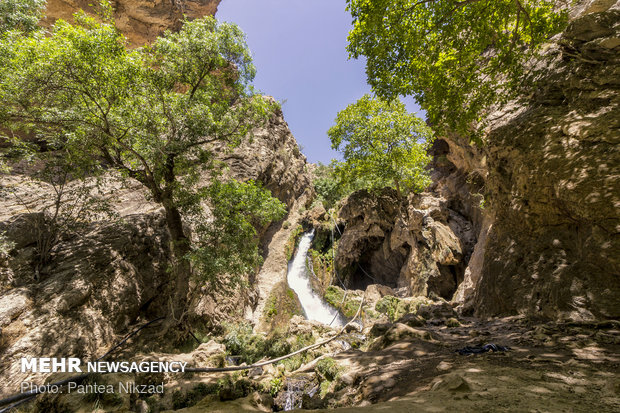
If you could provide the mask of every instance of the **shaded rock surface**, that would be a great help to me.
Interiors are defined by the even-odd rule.
[[[620,2],[611,0],[581,1],[571,11],[571,21],[564,32],[551,39],[535,69],[538,83],[534,91],[490,113],[484,146],[471,145],[467,138],[452,135],[436,140],[433,145],[433,183],[428,192],[399,201],[392,191],[359,191],[349,196],[338,213],[338,228],[342,233],[334,261],[349,288],[363,289],[371,283],[383,284],[409,295],[436,295],[452,300],[461,312],[480,316],[527,314],[535,317],[586,320],[620,317],[620,198],[620,105],[618,73],[620,54]],[[321,220],[321,210],[307,220],[315,223]]]
[[[455,300],[482,315],[525,313],[533,316],[582,320],[598,318],[616,318],[620,316],[620,260],[620,179],[620,154],[617,149],[620,142],[619,58],[620,54],[620,3],[616,1],[585,1],[573,10],[571,22],[565,32],[557,36],[546,52],[550,62],[540,69],[540,87],[529,96],[492,114],[484,151],[465,144],[461,138],[446,137],[435,157],[449,167],[437,175],[437,190],[457,203],[474,205],[475,200],[460,202],[473,194],[484,194],[487,206],[477,228],[479,241],[465,274],[465,282]]]
[[[363,288],[376,282],[394,288],[405,288],[405,295],[425,295],[433,293],[450,300],[463,278],[463,273],[476,240],[473,225],[467,218],[449,207],[446,199],[430,193],[414,194],[402,202],[398,200],[395,191],[388,189],[377,192],[358,191],[348,197],[340,211],[338,217],[344,229],[340,238],[335,259],[336,265],[342,272],[348,288]]]
[[[145,192],[138,183],[123,182],[112,175],[106,178],[101,194],[109,199],[118,216],[118,220],[93,222],[87,225],[86,230],[64,235],[52,248],[50,257],[39,277],[34,271],[40,235],[46,231],[43,212],[50,204],[54,191],[49,185],[33,180],[24,174],[0,176],[0,231],[7,250],[0,261],[0,359],[2,367],[0,377],[17,383],[27,377],[18,371],[20,356],[81,357],[85,362],[98,357],[140,320],[149,320],[166,314],[170,255],[168,237],[161,207],[147,200]],[[252,141],[244,143],[230,152],[221,150],[219,154],[229,164],[229,173],[237,179],[253,179],[261,183],[292,208],[297,198],[305,193],[310,178],[305,174],[305,158],[296,150],[298,146],[279,112],[268,124],[256,130]],[[192,316],[208,327],[215,320],[242,319],[246,306],[252,308],[261,296],[260,282],[251,289],[228,296],[218,291],[202,290],[191,309]],[[281,229],[278,222],[261,232],[264,255],[283,260],[281,268],[269,267],[270,259],[266,260],[263,272],[271,269],[286,278],[286,259],[270,250],[270,242]],[[16,387],[6,385],[1,390],[10,392]],[[306,193],[302,205],[310,194]]]
[[[170,257],[164,220],[159,214],[128,216],[122,225],[93,224],[85,236],[64,241],[57,248],[49,269],[50,276],[37,282],[32,279],[32,268],[22,263],[28,260],[32,246],[28,244],[14,252],[15,256],[8,262],[13,278],[22,286],[3,292],[0,296],[0,324],[2,339],[0,354],[3,391],[12,392],[29,374],[20,372],[20,357],[79,357],[86,361],[92,360],[104,353],[107,347],[141,315],[154,317],[162,315],[159,310],[165,307],[160,292],[168,281],[167,266]],[[18,225],[22,216],[2,224],[2,228],[10,233],[13,225]]]

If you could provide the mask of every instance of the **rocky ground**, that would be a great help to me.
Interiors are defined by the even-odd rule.
[[[165,395],[136,398],[125,395],[95,398],[77,394],[40,397],[36,405],[22,411],[63,411],[135,411],[148,412],[169,411],[194,412],[273,411],[295,406],[320,411],[336,408],[340,411],[438,411],[611,412],[620,410],[620,323],[614,321],[598,323],[543,323],[521,317],[498,318],[486,320],[457,316],[447,302],[420,297],[397,299],[391,296],[380,296],[372,286],[366,296],[364,324],[361,331],[351,329],[325,346],[274,365],[231,373],[209,373],[125,376],[111,375],[94,378],[96,382],[109,384],[128,380],[140,383],[165,383]],[[254,362],[276,356],[336,335],[336,330],[295,316],[287,330],[268,334],[254,334],[251,327],[230,326],[222,334],[206,338],[204,343],[174,354],[148,351],[136,354],[131,351],[117,354],[120,359],[144,360],[181,360],[195,366],[222,366],[234,362]],[[462,355],[456,350],[488,344],[508,347],[507,351]],[[144,339],[137,339],[135,344],[144,345]]]
[[[504,318],[486,321],[463,319],[460,327],[427,324],[411,327],[404,323],[393,323],[385,333],[374,340],[379,345],[369,350],[352,349],[322,356],[333,358],[339,372],[323,400],[304,399],[303,407],[356,405],[341,411],[383,411],[387,410],[435,412],[444,411],[520,411],[536,412],[580,411],[614,412],[620,408],[620,380],[617,374],[620,361],[620,325],[613,323],[601,325],[535,324],[519,318]],[[231,404],[208,397],[193,407],[180,411],[191,412],[206,411],[271,410],[270,399],[252,395]],[[509,351],[471,355],[460,355],[454,351],[467,346],[483,345],[489,342],[511,347]],[[301,368],[290,377],[306,373],[323,376],[315,362]]]

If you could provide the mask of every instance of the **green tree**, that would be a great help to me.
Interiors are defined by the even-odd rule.
[[[350,169],[346,163],[333,159],[328,166],[319,162],[316,168],[313,172],[313,185],[318,199],[322,202],[324,207],[328,210],[333,207],[341,200],[356,190],[373,187],[377,178],[359,174],[355,175],[349,174]],[[390,185],[392,182],[388,182],[381,186]]]
[[[467,133],[484,125],[484,110],[494,103],[503,102],[513,97],[526,77],[526,62],[537,56],[542,44],[551,36],[561,31],[567,21],[567,12],[556,12],[556,0],[347,0],[348,8],[352,15],[354,28],[350,31],[348,50],[351,57],[367,56],[367,80],[376,94],[387,99],[412,95],[427,112],[429,121],[438,132],[455,131]]]
[[[2,0],[0,3],[0,34],[13,30],[18,30],[24,32],[31,32],[37,30],[39,21],[46,3],[46,0]]]
[[[101,164],[139,182],[147,189],[151,199],[163,206],[174,258],[171,320],[180,320],[186,310],[192,259],[196,262],[202,256],[218,259],[217,265],[195,265],[204,279],[212,280],[216,271],[237,274],[255,266],[260,258],[256,249],[247,248],[247,238],[257,234],[248,227],[283,215],[283,205],[271,197],[267,191],[249,183],[220,183],[211,146],[216,140],[234,146],[272,113],[274,103],[254,93],[250,84],[255,72],[243,33],[236,25],[218,22],[211,16],[187,22],[177,34],[168,32],[150,47],[128,51],[125,38],[114,28],[109,7],[104,4],[103,24],[81,12],[75,16],[76,25],[59,20],[50,33],[36,32],[27,36],[10,35],[4,38],[0,47],[6,57],[0,65],[0,116],[5,126],[33,134],[50,148],[62,148],[80,162],[73,167],[85,171],[94,170]],[[212,237],[215,227],[228,231],[240,229],[240,237]],[[215,221],[208,221],[203,205],[205,200],[213,206]],[[194,221],[196,234],[189,234],[183,218]]]
[[[326,209],[329,209],[335,205],[335,203],[347,195],[343,184],[338,174],[335,173],[335,169],[339,163],[337,160],[332,160],[330,164],[326,165],[319,162],[316,168],[313,172],[313,185],[318,198],[323,204]]]
[[[427,146],[431,139],[432,133],[422,120],[407,112],[404,104],[397,99],[389,102],[374,98],[368,94],[338,113],[335,125],[328,132],[333,148],[343,153],[344,163],[335,167],[344,182],[352,182],[361,178],[366,181],[368,187],[384,187],[393,184],[400,198],[402,191],[421,191],[430,184],[427,166],[430,159],[426,152]]]

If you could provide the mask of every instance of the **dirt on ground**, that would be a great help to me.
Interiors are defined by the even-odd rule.
[[[518,316],[484,321],[470,318],[460,320],[460,326],[449,327],[439,320],[431,320],[414,327],[401,323],[386,324],[381,335],[370,341],[369,350],[351,349],[330,355],[342,371],[331,388],[340,389],[323,395],[323,407],[312,411],[359,412],[366,411],[395,412],[620,412],[620,323],[614,321],[594,324],[554,323],[534,323]],[[179,411],[192,412],[272,411],[272,403],[255,393],[229,403],[208,397],[194,406]],[[509,348],[505,351],[491,351],[479,354],[461,355],[456,351],[468,347],[481,347],[488,343]],[[302,367],[291,375],[307,374],[315,370],[316,361]]]
[[[553,323],[533,325],[519,318],[506,318],[489,321],[463,320],[462,327],[430,326],[416,328],[431,333],[433,340],[412,339],[394,343],[380,351],[362,353],[357,351],[343,352],[333,357],[341,364],[347,366],[348,374],[360,374],[358,391],[342,394],[358,405],[354,408],[344,408],[337,411],[417,411],[424,412],[465,411],[485,412],[508,411],[539,412],[609,412],[620,411],[620,378],[618,374],[620,358],[620,329],[618,323],[592,325],[560,324]],[[468,355],[461,355],[455,351],[468,346],[482,346],[490,343],[509,347],[508,351]]]

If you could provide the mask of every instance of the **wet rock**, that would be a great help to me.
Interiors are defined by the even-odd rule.
[[[303,404],[304,400],[308,400],[309,404],[316,404],[317,402],[314,398],[319,384],[314,375],[310,374],[303,375],[296,375],[293,377],[286,378],[283,387],[278,393],[274,400],[274,407],[276,411],[283,410],[290,410],[305,407]],[[304,395],[310,396],[305,398]]]

